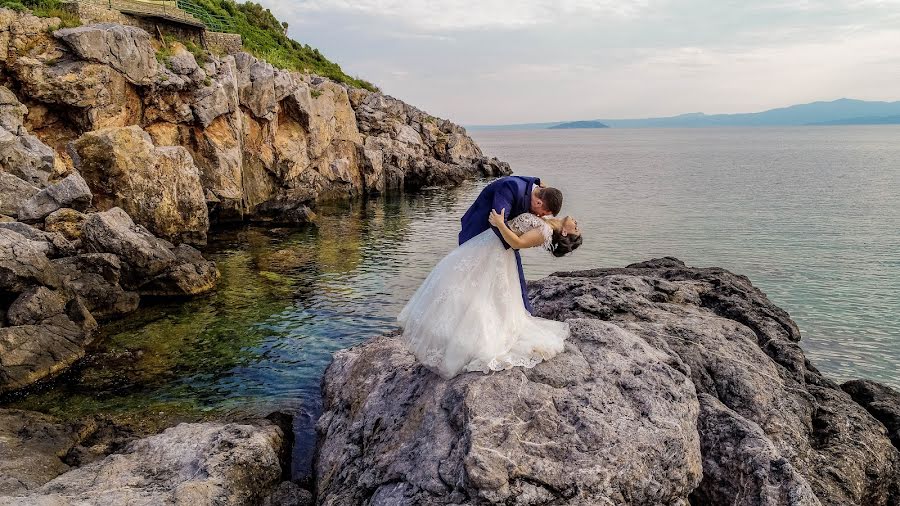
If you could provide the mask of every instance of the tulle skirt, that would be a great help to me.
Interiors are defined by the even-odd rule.
[[[514,251],[505,247],[491,230],[487,230],[454,250],[437,264],[398,316],[398,321],[403,330],[402,339],[420,362],[445,378],[453,377],[462,371],[479,371],[486,372],[520,366],[530,368],[562,351],[570,330],[566,323],[534,317],[525,309],[522,301]]]

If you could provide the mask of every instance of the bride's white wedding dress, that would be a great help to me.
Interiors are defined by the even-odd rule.
[[[569,332],[568,324],[532,316],[525,308],[522,301],[514,250],[505,248],[493,231],[489,229],[455,249],[437,264],[398,316],[398,322],[403,329],[402,338],[419,361],[445,378],[450,378],[462,371],[479,371],[486,372],[520,366],[530,368],[562,351]],[[545,247],[549,247],[553,229],[536,215],[525,213],[509,221],[507,226],[519,235],[539,227],[545,238]]]

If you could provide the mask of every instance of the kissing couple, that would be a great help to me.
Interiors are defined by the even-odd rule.
[[[562,257],[580,246],[583,240],[577,222],[573,217],[556,218],[562,207],[562,193],[555,188],[543,187],[538,177],[506,176],[487,185],[462,218],[459,246],[438,263],[399,314],[398,321],[403,330],[401,338],[422,364],[448,380],[463,371],[496,371],[518,366],[530,368],[562,351],[569,332],[568,324],[532,316],[519,250],[534,247],[543,248],[556,257]]]

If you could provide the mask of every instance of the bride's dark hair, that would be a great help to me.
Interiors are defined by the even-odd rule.
[[[556,257],[562,257],[578,248],[582,243],[582,238],[581,234],[575,235],[570,234],[565,236],[559,231],[554,230],[552,237],[550,252]]]

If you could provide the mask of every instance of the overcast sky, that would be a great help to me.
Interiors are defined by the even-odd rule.
[[[809,0],[768,1],[540,0],[523,1],[471,0],[261,0],[281,20],[290,22],[289,36],[318,48],[347,72],[375,82],[384,91],[436,115],[464,124],[493,124],[605,118],[662,116],[691,112],[721,113],[750,112],[798,103],[846,97],[873,100],[900,100],[900,0],[815,1]]]

